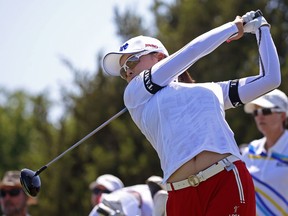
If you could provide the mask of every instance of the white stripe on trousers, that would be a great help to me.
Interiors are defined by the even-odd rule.
[[[240,178],[238,170],[235,164],[235,168],[234,166],[233,170],[235,177],[238,188],[239,193],[240,203],[245,203],[245,201],[243,189],[242,183]]]

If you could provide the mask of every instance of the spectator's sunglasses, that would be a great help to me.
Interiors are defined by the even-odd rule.
[[[264,116],[273,114],[274,113],[278,113],[280,112],[279,109],[275,108],[260,108],[255,110],[254,110],[252,114],[254,117],[260,115],[264,115]]]
[[[93,194],[98,195],[104,193],[111,193],[111,191],[106,189],[95,188],[92,190]]]
[[[0,192],[0,197],[4,198],[8,193],[10,195],[8,196],[14,197],[19,195],[21,190],[22,189],[16,188],[14,189],[7,190],[1,189]]]

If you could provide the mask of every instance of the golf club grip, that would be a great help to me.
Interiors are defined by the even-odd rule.
[[[257,11],[256,9],[255,15],[253,19],[257,18],[261,16],[263,16],[263,15],[262,11],[258,9]],[[247,23],[245,22],[242,24],[244,25]]]

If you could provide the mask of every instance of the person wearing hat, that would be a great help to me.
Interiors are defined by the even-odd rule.
[[[28,205],[37,204],[37,199],[33,198],[27,196],[22,189],[20,181],[20,171],[7,171],[4,175],[4,176],[0,183],[0,197],[1,209],[4,216],[29,216],[28,209]]]
[[[153,209],[152,216],[165,216],[166,214],[166,203],[168,198],[168,194],[166,190],[165,191],[165,187],[162,182],[163,180],[163,178],[159,176],[153,176],[155,175],[151,176],[146,180],[146,184],[147,184],[150,190],[153,201]]]
[[[157,152],[163,172],[163,181],[166,185],[168,196],[166,211],[168,216],[191,215],[255,215],[255,201],[253,181],[241,157],[234,135],[225,118],[225,110],[247,103],[268,92],[278,87],[281,82],[280,66],[277,51],[270,33],[270,26],[263,16],[254,19],[256,12],[251,10],[242,17],[237,16],[234,21],[226,23],[203,34],[194,39],[181,49],[170,55],[162,43],[156,38],[141,35],[128,40],[117,50],[107,53],[104,57],[102,63],[103,70],[108,74],[114,76],[121,76],[128,84],[125,89],[124,96],[124,103],[135,123]],[[242,37],[245,32],[255,34],[261,58],[259,74],[235,80],[229,80],[221,82],[193,83],[176,82],[177,78],[197,61],[227,41],[236,40]]]
[[[257,127],[263,136],[262,138],[251,141],[242,151],[243,156],[249,171],[251,174],[254,181],[256,197],[257,215],[261,216],[272,215],[288,215],[288,130],[284,127],[287,126],[288,108],[288,99],[285,93],[277,89],[276,89],[252,101],[244,106],[245,112],[251,114],[254,118]]]
[[[122,181],[117,177],[113,175],[109,174],[105,174],[100,176],[96,179],[96,180],[90,183],[89,187],[92,193],[91,196],[91,203],[93,207],[99,203],[101,199],[102,194],[105,193],[110,193],[114,191],[124,187],[124,185]]]
[[[111,193],[107,194],[103,194],[100,203],[94,207],[92,211],[90,212],[89,216],[130,216],[152,216],[153,204],[152,196],[151,196],[149,188],[146,184],[138,184],[119,189]]]

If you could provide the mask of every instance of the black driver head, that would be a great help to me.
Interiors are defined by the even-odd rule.
[[[40,190],[41,186],[41,181],[39,175],[35,172],[31,170],[27,169],[22,169],[21,172],[20,177],[20,181],[24,191],[27,195],[32,197],[36,197]]]

